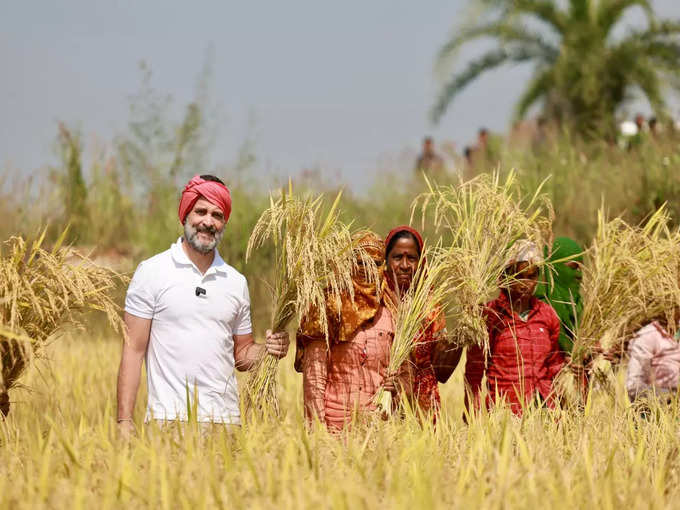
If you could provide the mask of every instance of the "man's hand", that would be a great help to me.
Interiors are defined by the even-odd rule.
[[[286,331],[273,333],[271,330],[266,330],[266,336],[265,347],[268,354],[280,359],[286,356],[290,344],[289,335]]]

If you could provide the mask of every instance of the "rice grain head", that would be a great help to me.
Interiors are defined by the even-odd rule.
[[[451,318],[450,340],[460,347],[475,344],[487,349],[488,335],[482,313],[482,305],[497,294],[499,286],[507,286],[516,276],[504,272],[511,254],[513,244],[520,239],[530,240],[540,247],[551,245],[554,214],[552,205],[539,186],[535,193],[527,199],[520,195],[515,172],[511,171],[503,181],[498,173],[481,175],[469,181],[461,181],[454,185],[441,186],[428,181],[428,191],[417,197],[412,204],[412,220],[419,212],[423,223],[430,222],[443,237],[448,250],[447,279],[456,291],[450,295],[449,310]]]
[[[125,278],[111,270],[97,266],[85,257],[62,245],[66,230],[50,251],[42,247],[46,233],[46,229],[30,244],[20,236],[12,237],[4,242],[0,254],[0,357],[2,361],[0,392],[6,392],[17,384],[25,369],[35,356],[39,356],[46,344],[64,324],[80,325],[78,313],[90,311],[103,312],[114,329],[118,332],[123,331],[119,308],[110,294]]]
[[[569,401],[578,403],[585,394],[583,374],[587,372],[604,387],[611,386],[612,369],[624,358],[630,339],[635,331],[654,320],[661,320],[672,336],[677,331],[680,302],[680,234],[670,228],[670,217],[666,208],[662,206],[641,226],[631,226],[619,217],[608,221],[603,210],[598,212],[598,230],[591,247],[585,254],[581,290],[583,309],[576,327],[571,360],[567,370],[562,371],[557,382],[558,389]],[[576,392],[569,388],[580,388]]]
[[[283,331],[294,320],[299,321],[312,307],[324,311],[327,298],[339,306],[343,295],[348,295],[353,299],[354,291],[352,276],[360,261],[367,270],[368,280],[378,285],[378,273],[368,254],[353,239],[353,233],[350,227],[339,220],[338,208],[342,192],[338,193],[334,201],[324,214],[324,196],[296,195],[289,183],[288,191],[283,190],[278,197],[270,196],[270,207],[264,211],[255,226],[248,243],[246,259],[267,240],[274,245],[275,261],[274,282],[270,283],[273,291],[274,309],[271,325],[272,331]],[[266,354],[258,362],[250,377],[244,394],[246,410],[263,410],[268,408],[277,414],[276,379],[277,360]],[[328,323],[326,314],[322,313],[319,317],[324,334],[328,337]]]

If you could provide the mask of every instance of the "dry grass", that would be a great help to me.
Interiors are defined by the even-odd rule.
[[[1,367],[0,392],[5,392],[14,387],[33,356],[40,355],[45,345],[65,323],[79,325],[78,314],[93,310],[103,312],[113,327],[120,331],[122,323],[119,314],[119,308],[114,302],[110,294],[123,279],[111,271],[92,264],[88,259],[76,254],[61,244],[62,237],[50,251],[42,247],[45,235],[44,231],[32,244],[19,237],[13,237],[4,243],[0,261],[0,345]]]
[[[519,195],[515,173],[511,171],[503,181],[498,173],[492,175],[484,174],[468,181],[462,181],[456,185],[440,186],[429,183],[429,191],[417,197],[412,206],[412,218],[420,212],[423,224],[432,223],[436,231],[442,234],[449,250],[448,280],[455,289],[450,295],[449,304],[450,318],[449,331],[451,340],[460,347],[474,343],[486,347],[488,336],[480,305],[492,298],[500,285],[506,285],[514,275],[505,275],[504,271],[511,253],[511,245],[520,238],[534,241],[539,247],[549,245],[552,237],[553,210],[550,201],[542,194],[540,185],[533,195],[525,199]]]
[[[670,218],[666,209],[662,207],[641,226],[632,226],[619,218],[607,221],[603,212],[599,212],[599,225],[597,234],[590,248],[585,255],[581,291],[583,302],[583,310],[576,328],[571,368],[578,374],[586,368],[609,371],[605,358],[616,365],[625,354],[628,341],[636,330],[654,320],[661,320],[672,335],[677,329],[677,313],[680,302],[680,234],[669,227]],[[565,373],[559,383],[566,388],[573,388],[574,382],[568,380],[572,373]]]
[[[339,193],[331,206],[324,212],[323,194],[317,197],[296,195],[289,183],[289,189],[282,192],[278,199],[271,198],[269,208],[264,211],[254,228],[248,244],[247,258],[268,239],[274,246],[274,280],[271,284],[271,292],[274,308],[271,326],[272,331],[283,331],[295,319],[299,320],[312,308],[323,310],[327,300],[335,301],[339,310],[342,294],[353,296],[352,272],[357,265],[357,256],[367,270],[368,281],[377,282],[378,276],[375,266],[362,248],[354,245],[351,228],[338,220]],[[267,354],[260,359],[246,387],[247,410],[259,410],[270,409],[278,413],[278,403],[276,395],[276,358]],[[327,315],[322,313],[319,317],[323,331],[328,335]]]
[[[352,508],[439,509],[462,508],[498,509],[505,508],[605,508],[658,509],[673,508],[680,495],[680,436],[677,432],[680,410],[676,404],[657,411],[649,421],[639,419],[627,403],[623,386],[618,378],[614,397],[599,392],[583,414],[566,412],[559,419],[545,411],[529,409],[520,420],[501,408],[474,418],[468,426],[462,422],[463,390],[460,368],[442,388],[442,411],[435,430],[415,419],[380,421],[355,428],[340,438],[320,429],[306,430],[302,411],[301,378],[292,368],[292,354],[279,364],[281,415],[277,420],[250,420],[233,435],[218,430],[204,437],[192,426],[178,433],[155,433],[141,424],[144,412],[144,384],[135,414],[141,436],[126,446],[117,436],[115,422],[115,379],[121,339],[70,335],[48,348],[49,365],[40,361],[29,369],[24,382],[33,390],[16,389],[12,413],[0,427],[0,508],[23,509],[211,508],[248,509]]]

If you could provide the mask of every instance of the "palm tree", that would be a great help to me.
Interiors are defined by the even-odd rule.
[[[568,0],[561,5],[555,0],[479,0],[487,7],[485,19],[471,27],[463,28],[441,48],[438,58],[439,63],[447,62],[461,47],[474,40],[490,37],[498,42],[497,46],[471,62],[445,84],[432,111],[433,121],[438,121],[457,94],[483,73],[508,63],[534,63],[533,76],[516,105],[515,118],[521,119],[534,104],[542,104],[544,115],[559,122],[563,120],[583,133],[613,129],[615,112],[637,89],[645,96],[657,115],[663,117],[665,113],[664,84],[680,90],[680,23],[673,21],[660,21],[655,17],[650,0]],[[629,30],[625,35],[616,29],[625,13],[635,5],[645,12],[647,26],[643,30]]]

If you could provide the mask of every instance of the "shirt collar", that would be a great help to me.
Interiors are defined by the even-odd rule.
[[[176,242],[172,244],[170,249],[173,260],[180,265],[191,266],[198,270],[193,262],[189,259],[182,246],[182,237],[180,236]],[[227,274],[227,265],[220,255],[217,249],[215,249],[215,254],[214,259],[211,265],[205,273],[204,276],[217,272],[224,274]]]
[[[505,292],[501,291],[499,296],[496,301],[501,309],[507,316],[512,317],[516,314],[519,318],[519,314],[511,308],[511,304],[510,300]],[[529,319],[537,311],[538,307],[539,300],[533,295],[530,300],[530,307],[528,317]]]

